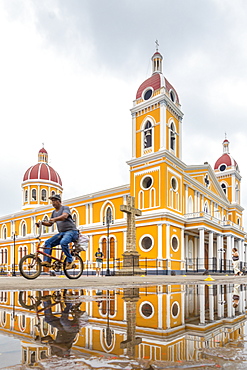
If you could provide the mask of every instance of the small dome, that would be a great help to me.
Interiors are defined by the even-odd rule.
[[[60,177],[56,171],[50,166],[46,163],[39,163],[35,165],[30,167],[25,173],[23,179],[23,183],[24,181],[33,180],[41,180],[58,183],[61,187],[62,186],[62,182]]]
[[[137,99],[143,97],[144,100],[148,100],[153,94],[153,92],[163,87],[164,87],[167,94],[174,103],[178,103],[179,105],[179,99],[178,95],[176,91],[173,87],[167,80],[164,76],[162,72],[162,64],[163,58],[162,56],[156,48],[156,51],[152,57],[151,59],[152,61],[152,76],[145,80],[140,86],[137,91],[136,98]]]
[[[226,165],[226,167],[230,167],[235,166],[233,167],[238,167],[238,165],[237,163],[231,155],[227,153],[224,153],[216,162],[214,168],[215,169],[220,169],[218,168],[222,165]]]
[[[175,99],[174,100],[178,103],[179,103],[179,99],[178,95],[176,91],[173,87],[167,80],[163,75],[162,73],[155,73],[141,84],[137,91],[136,98],[137,99],[141,98],[144,91],[149,87],[153,89],[154,91],[159,89],[164,86],[168,94],[171,90],[173,91],[175,95]]]
[[[38,163],[35,165],[30,167],[25,173],[23,178],[23,182],[31,180],[40,180],[57,183],[61,186],[62,186],[62,182],[60,177],[58,173],[50,166],[48,164],[48,155],[47,151],[43,148],[41,148],[38,153]]]
[[[46,150],[45,151],[44,147],[40,149],[39,152],[40,153],[44,153],[48,154]]]
[[[225,139],[222,144],[223,144],[223,153],[219,159],[215,162],[214,169],[215,170],[223,171],[230,168],[235,168],[238,172],[239,170],[239,168],[237,163],[234,158],[230,155],[229,150],[229,146],[230,142],[226,139]]]

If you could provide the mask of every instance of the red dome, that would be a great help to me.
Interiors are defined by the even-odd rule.
[[[61,186],[62,186],[62,182],[60,177],[56,171],[50,166],[46,163],[40,162],[35,165],[30,167],[25,173],[23,179],[23,181],[32,180],[42,180],[49,181],[57,183]],[[45,150],[44,148],[44,152],[46,152]]]
[[[138,89],[136,96],[136,100],[137,99],[141,98],[143,92],[146,88],[151,87],[152,87],[154,91],[164,86],[168,92],[172,89],[174,91],[176,98],[176,100],[179,104],[179,99],[176,91],[170,83],[164,77],[162,73],[154,73],[153,75],[142,83]]]
[[[227,166],[225,167],[231,167],[233,166],[238,167],[238,165],[237,163],[232,157],[229,153],[224,153],[216,162],[214,166],[214,170],[219,169],[220,166],[224,164]]]
[[[43,148],[42,147],[39,151],[39,153],[44,153],[48,154],[46,150]]]

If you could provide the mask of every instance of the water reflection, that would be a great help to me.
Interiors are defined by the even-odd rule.
[[[37,366],[42,363],[42,368],[51,368],[55,360],[63,361],[63,369],[66,363],[73,363],[73,368],[94,368],[103,369],[108,368],[143,369],[163,369],[174,368],[189,368],[192,363],[205,368],[211,368],[215,365],[221,366],[221,355],[217,356],[218,351],[230,344],[240,343],[245,336],[247,285],[234,284],[220,285],[199,285],[162,285],[150,287],[128,288],[121,290],[73,290],[8,292],[0,293],[0,334],[20,339],[22,350],[19,364]],[[233,366],[238,369],[236,361]],[[231,354],[228,350],[228,360]],[[7,366],[2,363],[0,367]],[[208,354],[214,353],[213,357]]]

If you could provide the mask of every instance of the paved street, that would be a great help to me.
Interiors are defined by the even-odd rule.
[[[48,276],[40,277],[34,280],[28,280],[22,277],[0,277],[0,290],[41,290],[48,289],[71,288],[90,288],[95,289],[102,288],[104,289],[111,288],[145,285],[170,284],[195,284],[199,283],[222,284],[230,283],[232,284],[237,282],[243,284],[247,284],[247,276],[239,277],[223,275],[211,276],[214,280],[212,282],[204,280],[209,276],[199,275],[179,276],[154,276],[150,275],[146,276],[114,276],[106,277],[84,276],[76,280],[70,280],[65,277],[52,277]]]

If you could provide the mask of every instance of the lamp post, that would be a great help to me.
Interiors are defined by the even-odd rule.
[[[14,264],[12,271],[12,276],[16,276],[15,267],[15,242],[17,235],[15,231],[12,235],[14,243],[14,262],[13,260]]]
[[[107,250],[106,254],[107,260],[107,265],[106,272],[105,276],[111,276],[110,270],[109,267],[109,254],[110,250],[109,239],[109,234],[110,224],[113,224],[113,220],[111,208],[109,207],[108,207],[106,212],[106,216],[104,216],[103,222],[104,223],[102,224],[107,226]]]

